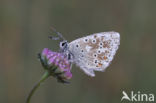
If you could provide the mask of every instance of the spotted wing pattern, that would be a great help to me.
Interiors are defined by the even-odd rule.
[[[81,68],[84,72],[90,76],[95,76],[94,71],[103,71],[108,67],[114,56],[117,50],[120,43],[120,37],[119,33],[115,32],[100,32],[102,33],[97,33],[84,37],[77,39],[69,43],[69,50],[73,55],[73,60],[75,64]]]

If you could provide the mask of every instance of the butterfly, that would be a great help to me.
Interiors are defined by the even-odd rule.
[[[76,39],[69,43],[62,35],[62,34],[53,29],[58,35],[58,37],[49,37],[52,38],[54,40],[62,39],[60,43],[60,52],[64,54],[72,64],[76,64],[81,69],[88,75],[92,77],[96,76],[95,75],[94,71],[103,71],[108,67],[117,51],[120,44],[120,34],[117,32],[112,31],[108,32],[105,32],[95,33],[88,36]]]

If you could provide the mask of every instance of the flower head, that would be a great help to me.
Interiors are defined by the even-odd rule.
[[[54,52],[48,49],[49,48],[44,48],[41,55],[39,57],[42,64],[44,68],[45,69],[49,71],[51,75],[57,78],[59,80],[57,81],[63,82],[67,82],[64,80],[71,79],[72,75],[71,70],[71,65],[70,63],[64,54],[56,52]]]

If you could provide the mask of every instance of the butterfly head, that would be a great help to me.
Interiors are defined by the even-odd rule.
[[[69,49],[67,40],[64,40],[60,42],[60,52],[64,53],[64,54],[70,62],[73,62],[73,55],[70,51]]]
[[[64,40],[60,42],[60,49],[62,52],[66,51],[68,47],[68,43],[67,40]]]

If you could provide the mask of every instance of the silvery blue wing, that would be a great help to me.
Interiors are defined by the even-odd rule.
[[[68,56],[69,60],[71,60],[71,62],[76,64],[78,66],[88,75],[93,77],[95,76],[94,71],[104,71],[109,65],[113,59],[114,56],[120,44],[120,34],[117,32],[103,32],[99,33],[95,33],[91,35],[77,39],[73,41],[68,44],[67,41],[64,41],[60,43],[60,47],[63,53]]]

